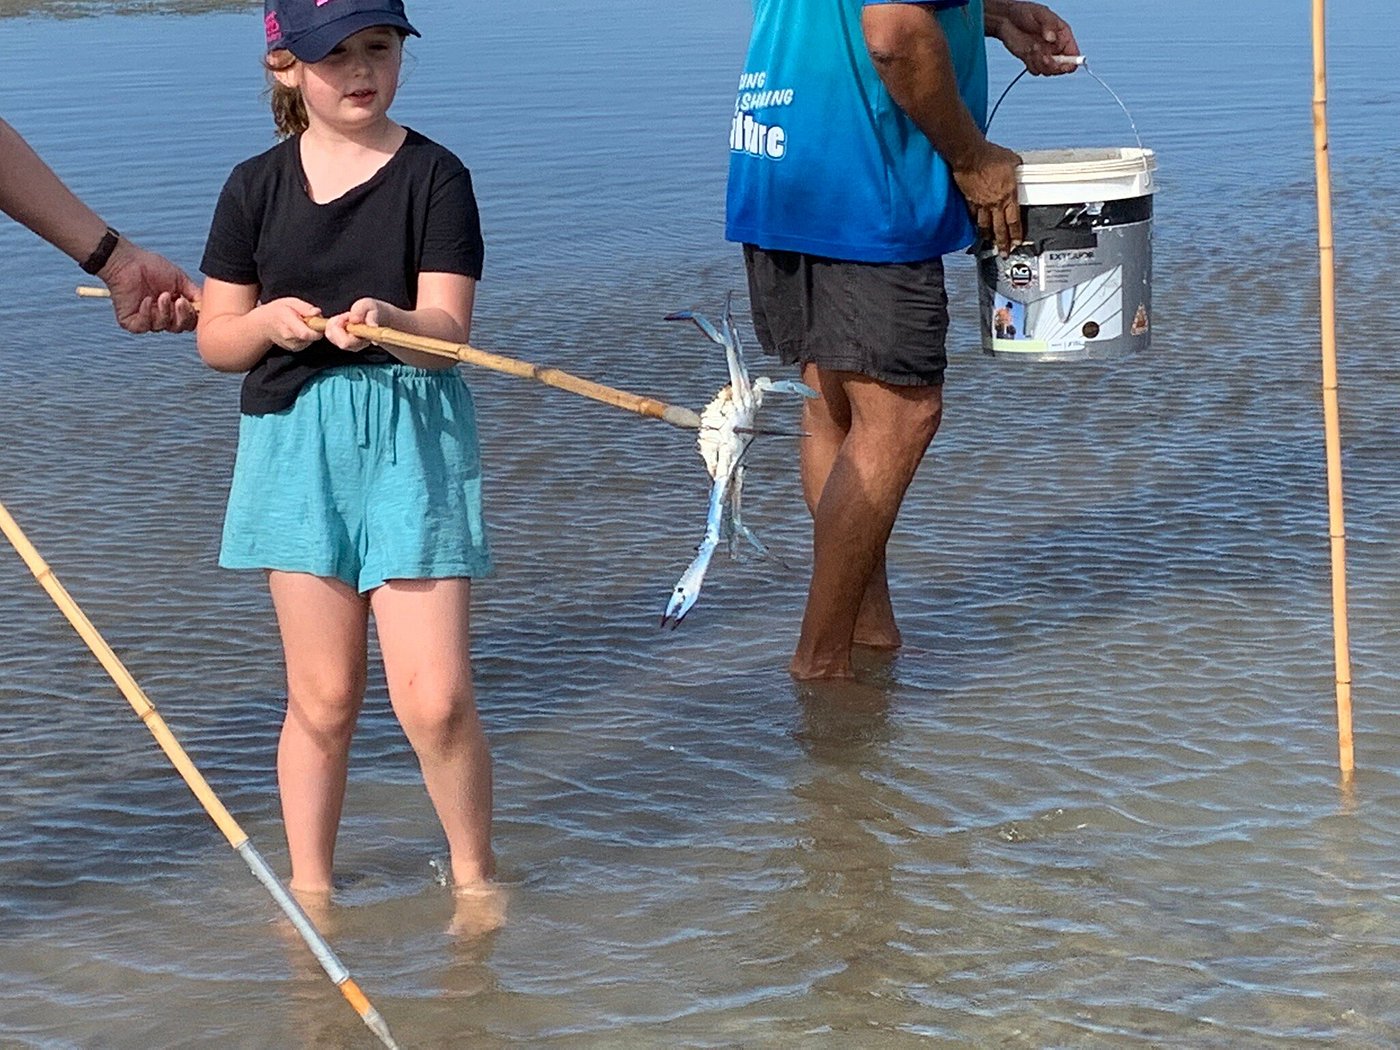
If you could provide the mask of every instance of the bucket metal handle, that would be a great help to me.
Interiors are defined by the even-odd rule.
[[[1138,145],[1145,172],[1150,171],[1146,150],[1132,115],[1124,103],[1108,84],[1091,69],[1086,56],[1057,56],[1058,61],[1080,67],[1107,91],[1127,117]],[[1028,73],[1030,69],[1023,69],[1010,82],[998,98],[987,119],[986,126],[988,130],[1002,103],[1015,85]]]

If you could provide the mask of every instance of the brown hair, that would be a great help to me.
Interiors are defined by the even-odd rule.
[[[282,49],[269,52],[264,60],[269,82],[268,94],[278,137],[287,138],[306,131],[308,127],[308,117],[304,101],[299,89],[285,86],[273,74],[294,68],[298,61],[290,51]]]

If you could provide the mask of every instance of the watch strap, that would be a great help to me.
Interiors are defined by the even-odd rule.
[[[106,265],[119,240],[121,235],[109,226],[106,230],[99,244],[88,258],[80,264],[80,268],[88,274],[95,275]]]

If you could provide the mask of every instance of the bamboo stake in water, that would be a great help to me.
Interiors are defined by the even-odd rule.
[[[585,379],[559,369],[537,365],[463,344],[399,331],[387,327],[351,324],[346,329],[353,335],[383,346],[416,351],[454,359],[469,364],[535,381],[651,418],[655,418],[682,429],[700,429],[699,416],[693,409],[674,405]],[[111,294],[104,288],[83,286],[76,289],[79,296],[105,299]],[[324,332],[325,318],[310,317],[303,320],[316,332]]]
[[[1350,664],[1346,590],[1345,535],[1335,329],[1335,278],[1329,147],[1326,111],[1327,91],[1325,29],[1325,0],[1312,0],[1312,32],[1314,87],[1312,101],[1318,212],[1318,238],[1320,258],[1320,309],[1326,465],[1327,465],[1336,695],[1340,770],[1347,781],[1353,776],[1354,768]]]
[[[175,737],[148,697],[53,573],[4,506],[0,502],[0,531],[9,540],[35,577],[106,670],[218,828],[279,905],[335,985],[385,1047],[398,1050],[388,1026],[295,899],[285,889],[231,814],[227,811]]]

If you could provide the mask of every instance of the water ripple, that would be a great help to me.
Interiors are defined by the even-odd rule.
[[[473,655],[478,697],[496,758],[496,832],[511,921],[490,938],[455,938],[442,839],[377,668],[356,739],[328,935],[407,1046],[1360,1046],[1400,1043],[1394,862],[1400,738],[1390,719],[1400,641],[1400,514],[1393,485],[1400,364],[1385,339],[1400,326],[1382,259],[1398,220],[1373,202],[1400,195],[1388,139],[1400,98],[1374,75],[1388,61],[1359,4],[1332,12],[1331,114],[1359,778],[1337,790],[1306,39],[1300,16],[1272,23],[1200,0],[1130,20],[1095,0],[1071,14],[1097,69],[1126,99],[1162,166],[1156,203],[1153,353],[1065,367],[1028,367],[978,354],[970,267],[949,267],[954,314],[946,418],[890,543],[891,586],[909,646],[897,657],[863,655],[859,685],[795,687],[784,671],[805,594],[810,545],[788,440],[754,446],[745,514],[777,558],[715,561],[701,602],[678,632],[657,630],[659,611],[700,536],[707,482],[689,435],[514,379],[474,372],[498,573],[475,587]],[[723,134],[749,6],[626,0],[604,19],[565,18],[543,0],[471,7],[421,0],[402,117],[463,153],[475,174],[490,246],[474,338],[485,347],[698,408],[725,379],[716,349],[661,315],[745,288],[738,255],[722,243]],[[367,1039],[89,654],[15,558],[1,556],[0,1030],[8,1047],[359,1046]],[[253,841],[285,872],[273,763],[284,688],[275,623],[259,578],[214,566],[235,431],[237,380],[200,367],[188,338],[131,340],[70,294],[72,267],[13,226],[0,226],[8,340],[0,373],[0,496],[141,683]],[[7,19],[7,117],[117,226],[191,266],[226,170],[267,138],[248,5],[212,1],[172,19],[167,5],[31,2],[0,4],[0,14],[99,12],[97,19]],[[1074,78],[1018,86],[995,133],[1018,147],[1121,141],[1128,129],[1092,83]],[[147,129],[141,148],[105,149],[123,121]],[[202,114],[150,125],[178,96]],[[149,60],[139,82],[105,58]]]

